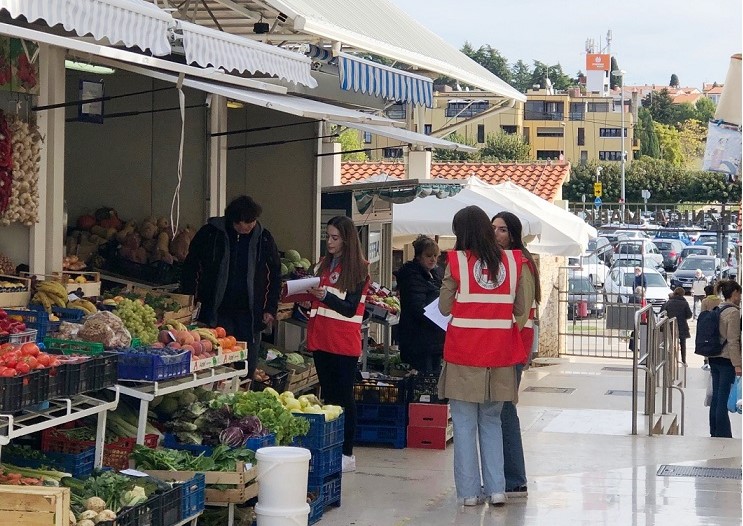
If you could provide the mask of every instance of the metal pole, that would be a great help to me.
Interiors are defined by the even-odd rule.
[[[626,198],[625,191],[625,165],[626,161],[625,144],[625,122],[624,115],[625,111],[624,104],[624,73],[620,71],[621,87],[620,85],[621,93],[621,168],[621,211],[622,223],[626,223],[625,208],[625,202]]]

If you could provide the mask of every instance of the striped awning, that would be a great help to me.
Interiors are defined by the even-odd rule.
[[[207,67],[223,68],[227,72],[236,71],[240,73],[247,72],[253,74],[258,72],[313,88],[317,86],[317,82],[311,75],[311,60],[302,54],[202,26],[178,20],[176,32],[182,33],[184,51],[187,63]]]
[[[337,58],[339,70],[340,86],[342,90],[359,92],[371,95],[375,95],[390,100],[410,103],[429,107],[433,107],[433,81],[429,78],[392,68],[341,52]]]
[[[8,11],[13,18],[23,16],[30,22],[43,19],[50,27],[60,24],[67,30],[82,36],[91,35],[97,40],[107,39],[111,44],[123,43],[127,47],[137,47],[143,50],[150,50],[154,56],[170,55],[171,49],[168,39],[168,29],[174,22],[171,15],[145,0],[0,0],[0,8]]]

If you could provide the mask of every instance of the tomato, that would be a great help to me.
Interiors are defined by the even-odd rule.
[[[19,362],[15,367],[15,372],[16,370],[18,374],[26,374],[30,372],[32,368],[29,363],[23,362]]]
[[[40,365],[45,366],[49,366],[52,360],[51,356],[45,353],[42,353],[37,356],[37,360]]]
[[[38,362],[36,358],[32,356],[26,356],[22,358],[21,362],[24,363],[28,364],[31,369],[35,369],[38,364]]]
[[[0,355],[3,355],[9,352],[13,351],[14,347],[12,344],[8,343],[3,343],[5,344],[0,345]]]
[[[5,377],[12,377],[17,375],[17,371],[15,369],[11,368],[4,368],[1,373],[0,371],[0,376]]]
[[[51,367],[57,367],[61,365],[61,362],[57,359],[52,359],[52,360],[49,365]]]
[[[21,353],[25,356],[39,356],[40,350],[37,344],[33,342],[26,342],[21,347]]]

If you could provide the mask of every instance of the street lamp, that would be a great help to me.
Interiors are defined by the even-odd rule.
[[[625,132],[624,115],[625,111],[624,104],[624,76],[627,72],[623,70],[614,70],[610,73],[615,76],[620,78],[621,110],[621,128],[620,132],[621,136],[621,182],[620,191],[621,207],[620,205],[622,223],[625,223],[625,165],[626,161],[625,144]]]

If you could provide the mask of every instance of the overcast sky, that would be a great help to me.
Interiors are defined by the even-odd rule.
[[[496,49],[512,64],[521,59],[531,66],[535,59],[551,65],[560,62],[565,73],[573,76],[579,70],[585,71],[585,40],[591,38],[605,45],[607,29],[612,31],[611,50],[621,69],[627,71],[626,84],[668,84],[672,73],[676,73],[682,86],[701,87],[703,82],[724,82],[731,55],[742,51],[742,0],[627,0],[616,2],[589,0],[552,1],[548,0],[459,0],[455,2],[438,0],[391,0],[425,26],[459,49],[466,40],[476,48],[487,43]]]

